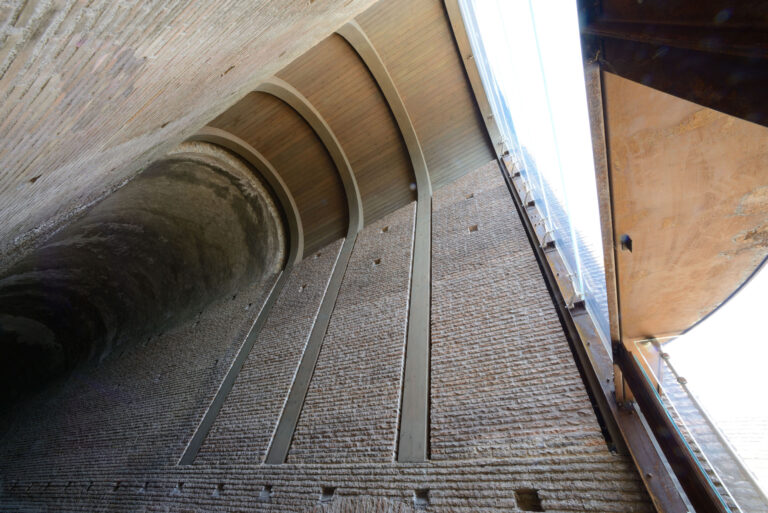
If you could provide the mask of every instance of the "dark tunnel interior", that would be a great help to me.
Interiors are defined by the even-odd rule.
[[[33,392],[82,362],[97,363],[117,347],[165,330],[189,318],[213,301],[274,274],[282,268],[287,250],[284,222],[269,189],[243,161],[217,146],[198,142],[181,144],[175,151],[146,168],[138,176],[25,256],[0,278],[0,342],[4,356],[0,368],[0,405],[6,406],[27,392]]]

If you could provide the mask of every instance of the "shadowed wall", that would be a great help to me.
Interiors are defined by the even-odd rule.
[[[184,143],[165,158],[151,165],[137,178],[94,207],[85,216],[62,231],[11,269],[0,281],[0,342],[3,351],[2,386],[7,400],[88,358],[103,358],[114,347],[167,328],[191,317],[212,301],[281,270],[285,256],[284,226],[271,195],[245,164],[218,147],[201,143]]]

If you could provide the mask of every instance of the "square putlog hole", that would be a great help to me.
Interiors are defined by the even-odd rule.
[[[321,489],[320,502],[324,503],[332,501],[334,497],[336,489],[335,487],[322,487]]]
[[[258,502],[267,503],[271,503],[272,491],[272,485],[265,485],[260,492],[258,498],[257,497]]]
[[[473,225],[469,227],[468,230],[470,233],[479,231],[478,230],[478,225]]]
[[[537,490],[533,489],[519,489],[515,491],[515,499],[519,508],[523,511],[543,512],[544,510]]]
[[[414,496],[413,500],[414,508],[422,510],[426,508],[429,504],[429,489],[415,489],[414,492]]]

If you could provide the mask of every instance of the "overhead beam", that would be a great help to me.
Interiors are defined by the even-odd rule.
[[[398,125],[410,157],[417,187],[417,204],[414,235],[412,269],[401,410],[397,456],[398,461],[405,462],[425,461],[429,455],[429,419],[430,327],[431,231],[431,208],[432,186],[424,154],[414,126],[399,92],[381,57],[359,24],[353,21],[344,25],[338,32],[354,49],[368,68],[386,99]]]
[[[241,157],[254,167],[267,182],[277,197],[286,216],[289,229],[290,241],[289,256],[288,261],[289,265],[298,263],[302,258],[304,250],[304,234],[302,221],[294,197],[278,172],[262,154],[242,139],[224,130],[206,126],[188,140],[207,142],[226,148]]]
[[[343,183],[348,204],[349,223],[347,233],[336,261],[315,321],[306,344],[304,351],[265,459],[266,464],[280,464],[286,461],[290,447],[322,345],[357,236],[364,226],[362,202],[356,179],[348,158],[334,133],[327,122],[305,96],[288,83],[280,79],[274,77],[256,87],[256,91],[273,95],[292,107],[312,128],[321,140],[334,162]]]
[[[667,2],[656,0],[636,3],[617,0],[578,0],[583,53],[586,58],[597,61],[603,70],[721,112],[768,127],[768,108],[765,101],[765,85],[768,81],[768,29],[763,2],[740,2],[737,8],[729,8],[715,0],[704,0],[697,2]]]

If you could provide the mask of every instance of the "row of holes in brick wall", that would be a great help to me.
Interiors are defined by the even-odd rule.
[[[515,497],[518,507],[524,511],[543,511],[541,501],[537,490],[525,488],[515,490]],[[416,509],[425,509],[429,504],[429,488],[414,489],[413,504]],[[332,501],[336,492],[336,487],[323,486],[320,491],[319,502],[324,503]],[[264,485],[256,499],[260,502],[271,502],[272,492],[272,485]],[[36,488],[36,483],[21,486],[15,482],[10,487],[10,492],[19,491],[29,492]],[[225,489],[224,483],[217,483],[212,492],[212,497],[221,497]],[[170,491],[170,495],[181,495],[184,489],[184,482],[179,481]],[[123,488],[136,488],[136,485],[124,484],[120,481],[116,481],[113,485],[112,491],[117,491]],[[145,493],[153,483],[148,481],[138,487],[138,493]],[[95,483],[90,481],[81,485],[87,491],[91,491]],[[64,488],[69,489],[77,485],[70,480]],[[48,482],[44,487],[44,491],[52,488],[52,483]]]

